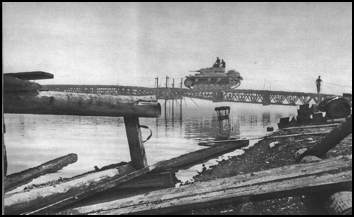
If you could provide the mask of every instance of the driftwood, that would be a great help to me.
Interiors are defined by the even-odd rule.
[[[47,162],[36,167],[32,168],[16,173],[9,175],[5,177],[5,191],[9,191],[19,186],[24,185],[30,182],[34,179],[38,177],[49,173],[53,173],[59,170],[68,165],[76,162],[77,160],[77,155],[73,153],[66,155]]]
[[[147,167],[136,171],[131,165],[127,164],[118,168],[110,169],[94,173],[90,173],[75,179],[60,183],[54,186],[50,185],[32,189],[31,190],[5,194],[5,214],[46,213],[74,203],[80,200],[101,192],[111,189],[121,184],[140,176],[146,174],[152,170],[154,166]]]
[[[205,182],[198,182],[178,188],[170,188],[162,190],[153,191],[149,193],[116,200],[108,202],[69,209],[62,212],[59,214],[156,214],[176,212],[189,209],[214,206],[220,203],[241,202],[246,199],[255,200],[262,200],[272,198],[277,198],[286,196],[307,194],[322,191],[328,189],[331,191],[341,190],[350,187],[352,183],[352,161],[351,156],[347,156],[313,163],[298,164],[231,177],[218,179]]]
[[[180,169],[189,167],[189,166],[204,162],[210,159],[232,151],[248,145],[250,141],[246,140],[240,140],[239,142],[235,143],[228,143],[220,144],[207,148],[188,153],[171,159],[159,162],[156,165],[155,171],[164,171],[169,170],[176,171]]]

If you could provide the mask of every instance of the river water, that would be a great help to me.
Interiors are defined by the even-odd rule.
[[[45,176],[34,181],[36,183],[60,177],[70,177],[91,170],[96,166],[100,167],[110,164],[124,161],[129,162],[130,158],[123,118],[80,116],[73,116],[5,114],[6,133],[4,137],[8,156],[8,175],[28,168],[33,167],[58,157],[75,152],[78,156],[78,161],[53,174]],[[183,100],[167,101],[161,100],[162,113],[160,118],[140,118],[140,124],[148,126],[152,132],[152,137],[145,144],[147,159],[149,164],[168,159],[206,147],[197,145],[200,140],[212,139],[217,136],[218,126],[217,116],[214,107],[221,106],[230,106],[230,136],[237,138],[254,138],[266,135],[266,126],[272,126],[276,129],[280,117],[296,115],[297,107],[271,105],[267,106],[255,104],[245,104],[229,102],[220,102],[216,103],[205,100],[185,98]],[[200,168],[200,164],[189,169],[179,172],[177,177],[183,181],[189,180]],[[142,129],[143,139],[150,135],[148,130]],[[237,151],[233,153],[243,154]]]

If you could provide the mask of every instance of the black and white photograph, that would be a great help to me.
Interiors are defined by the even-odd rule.
[[[2,2],[2,215],[285,215],[352,215],[352,2]]]

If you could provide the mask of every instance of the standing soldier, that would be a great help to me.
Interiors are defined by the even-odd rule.
[[[214,67],[220,67],[220,60],[218,56],[216,60],[216,61],[213,66]]]
[[[226,67],[226,64],[224,60],[222,58],[221,63],[221,67],[224,68]]]
[[[321,83],[322,81],[320,76],[318,76],[317,80],[316,78],[316,83],[318,98],[318,104],[321,100],[320,99]]]

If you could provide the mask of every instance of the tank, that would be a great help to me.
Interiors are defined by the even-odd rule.
[[[222,66],[218,65],[218,60],[212,67],[208,68],[204,68],[194,71],[190,72],[199,72],[195,74],[187,76],[184,82],[185,87],[192,89],[204,89],[208,90],[217,89],[234,89],[240,86],[241,82],[243,79],[240,74],[240,73],[232,69],[225,72],[225,64]]]

